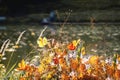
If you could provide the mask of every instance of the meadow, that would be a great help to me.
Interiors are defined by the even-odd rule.
[[[0,52],[1,50],[0,57],[0,80],[119,80],[120,78],[120,63],[119,65],[120,57],[120,38],[119,40],[120,33],[120,29],[119,25],[109,24],[103,24],[99,25],[95,24],[68,24],[62,25],[64,24],[53,25],[54,29],[48,26],[43,26],[39,24],[29,23],[31,24],[18,24],[2,25],[7,28],[6,29],[0,31],[0,43],[1,47]]]

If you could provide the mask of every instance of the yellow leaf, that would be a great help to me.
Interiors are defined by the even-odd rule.
[[[82,47],[81,50],[81,54],[83,55],[87,54],[85,52],[85,47]]]
[[[88,74],[90,75],[92,71],[90,67],[89,69],[87,69]]]
[[[33,32],[30,33],[32,34],[30,35],[35,36],[35,33]]]
[[[37,43],[39,46],[40,47],[45,47],[43,46],[47,45],[48,41],[46,37],[42,38],[41,36],[37,41]]]
[[[20,47],[18,45],[14,45],[16,46],[14,46],[12,47],[16,49]]]
[[[83,74],[81,72],[78,76],[79,78],[83,78]]]
[[[46,65],[42,64],[38,67],[39,74],[40,73],[44,72],[45,68],[45,66]]]
[[[99,62],[99,57],[97,56],[91,56],[89,60],[89,63],[92,65],[97,65]]]
[[[18,64],[19,69],[18,67],[19,70],[24,70],[26,66],[25,61],[23,60],[19,63]]]
[[[47,79],[53,78],[52,77],[52,75],[50,74],[48,74]]]
[[[120,61],[120,55],[118,58],[118,61]]]
[[[78,39],[77,42],[78,44],[80,41],[80,39]]]
[[[73,39],[72,44],[76,47],[80,41],[80,39],[76,40],[74,40]]]
[[[74,46],[77,46],[77,42],[78,41],[74,40],[72,42]]]

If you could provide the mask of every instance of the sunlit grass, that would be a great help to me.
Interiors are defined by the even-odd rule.
[[[0,68],[0,79],[17,80],[42,80],[52,80],[50,79],[57,80],[71,80],[69,79],[76,80],[105,80],[109,79],[118,80],[120,79],[120,70],[119,65],[120,67],[119,61],[120,63],[120,57],[119,53],[113,52],[110,56],[105,53],[99,54],[98,55],[97,46],[101,44],[89,44],[94,46],[90,47],[92,46],[87,45],[87,42],[80,38],[75,38],[74,35],[78,35],[74,33],[74,32],[68,35],[69,34],[64,31],[65,28],[63,26],[63,33],[56,33],[58,34],[56,35],[61,37],[61,39],[57,40],[57,38],[53,36],[55,38],[49,37],[51,36],[46,36],[47,32],[46,26],[38,35],[37,38],[34,39],[33,42],[29,42],[29,41],[25,43],[22,42],[22,46],[20,41],[25,40],[23,39],[26,31],[23,31],[13,44],[16,44],[11,46],[9,41],[8,39],[6,43],[5,41],[6,46],[3,46],[6,48],[1,48],[1,56],[0,61],[1,59]],[[101,40],[101,38],[97,38],[96,34],[97,34],[96,30],[99,28],[95,28],[91,30],[93,32],[87,32],[81,31],[82,35],[85,34],[95,39],[92,40]],[[14,59],[14,57],[18,57],[12,54],[18,54],[16,51],[20,49],[20,50],[23,53],[19,53],[19,54],[23,54],[22,58],[20,55],[20,59],[16,61],[14,61],[10,67],[8,67]],[[7,65],[6,65],[2,63],[4,56],[8,54],[8,53],[11,55],[8,61],[7,60]],[[24,50],[25,47],[23,46],[31,46],[31,48],[28,54],[24,54],[25,51],[22,51],[21,50]],[[72,37],[72,39],[63,40],[62,37],[63,37],[67,34],[68,36],[65,38],[70,37]],[[30,30],[31,37],[36,35],[36,33]],[[87,49],[90,49],[94,52],[88,52]],[[106,37],[104,35],[104,33],[98,32],[102,34],[102,37]],[[16,50],[11,51],[8,50],[12,48]],[[3,56],[3,51],[5,51]],[[74,28],[71,29],[71,30],[72,31]],[[2,50],[2,49],[6,49],[4,50]],[[61,34],[63,35],[58,35]],[[23,34],[24,32],[24,36]]]

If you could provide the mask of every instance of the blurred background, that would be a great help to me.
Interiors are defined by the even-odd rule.
[[[9,18],[17,17],[16,22],[18,21],[19,23],[21,18],[25,21],[23,21],[20,21],[23,22],[28,21],[26,22],[30,22],[32,18],[32,22],[35,21],[35,22],[40,20],[45,17],[48,16],[51,11],[56,10],[58,11],[58,14],[60,17],[59,21],[64,21],[65,12],[69,12],[67,11],[72,10],[72,13],[68,21],[75,22],[89,21],[90,17],[94,17],[96,21],[101,22],[99,21],[106,22],[104,21],[114,22],[118,22],[120,21],[120,17],[117,16],[120,16],[120,1],[118,0],[0,0],[0,16],[4,16],[8,18],[10,20],[15,20]],[[26,18],[23,18],[24,17]]]
[[[47,25],[48,27],[43,36],[45,36],[49,39],[54,38],[59,41],[62,42],[66,42],[71,41],[75,39],[79,39],[79,38],[85,41],[86,52],[90,54],[98,54],[98,55],[102,54],[106,55],[110,55],[114,53],[120,53],[120,24],[120,0],[0,0],[0,48],[5,41],[5,40],[10,39],[11,41],[5,54],[6,58],[2,62],[7,64],[9,60],[10,53],[13,52],[15,53],[12,58],[13,62],[21,60],[21,58],[24,58],[27,54],[28,56],[27,57],[33,56],[38,54],[37,50],[36,52],[37,46],[36,41],[41,31],[44,27],[44,25]],[[26,31],[25,32],[22,37],[19,44],[15,50],[13,50],[13,46],[14,46],[19,36],[22,31]],[[62,33],[58,32],[62,29]]]

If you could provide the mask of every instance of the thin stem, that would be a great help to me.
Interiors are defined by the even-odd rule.
[[[19,43],[21,39],[21,38],[25,32],[24,30],[19,36],[16,42],[15,46],[17,46]],[[10,58],[7,65],[6,69],[8,69],[10,63],[12,59],[14,52],[14,50],[11,54]],[[12,48],[15,49],[15,47]]]
[[[38,38],[39,39],[43,34],[43,32],[47,29],[47,25],[41,32]]]
[[[70,11],[67,16],[61,27],[61,30],[60,30],[62,33],[62,28],[63,28],[65,24],[68,20],[71,14],[71,11]]]
[[[8,39],[5,41],[4,41],[3,45],[1,47],[0,52],[2,55],[0,56],[4,56],[5,54],[5,50],[8,46],[10,44],[10,40]]]
[[[15,45],[18,45],[21,39],[21,38],[26,31],[23,31],[18,38]]]

